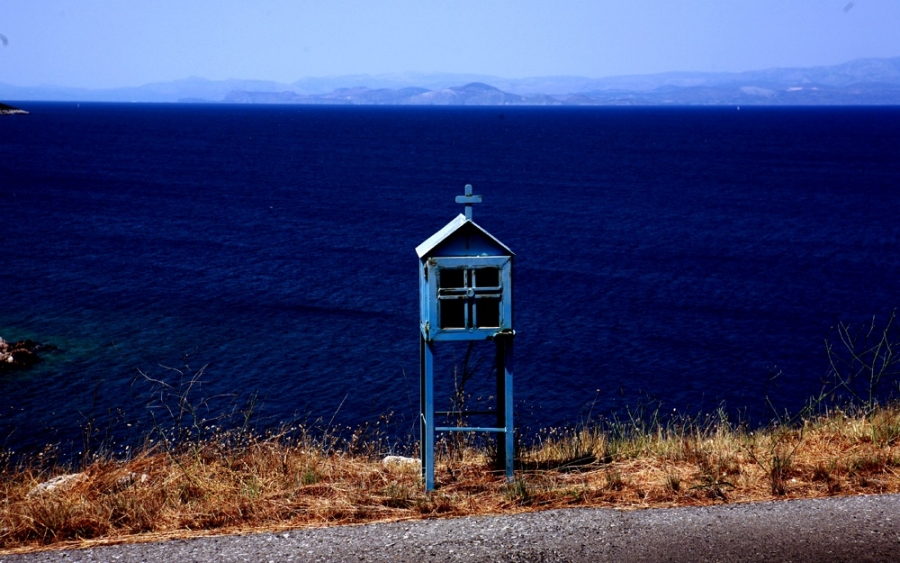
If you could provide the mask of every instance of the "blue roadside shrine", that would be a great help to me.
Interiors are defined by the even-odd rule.
[[[465,204],[465,211],[416,248],[419,259],[420,321],[420,441],[423,480],[426,490],[434,490],[435,458],[434,454],[435,434],[439,432],[484,432],[497,434],[497,466],[505,469],[507,480],[513,479],[513,402],[512,395],[513,357],[512,268],[514,253],[472,220],[472,205],[482,201],[481,195],[472,195],[472,185],[465,185],[465,195],[456,197],[456,202]],[[496,346],[496,410],[455,412],[434,410],[434,379],[435,343],[440,342],[493,341]],[[464,415],[494,415],[494,426],[435,426],[435,416],[443,417]]]

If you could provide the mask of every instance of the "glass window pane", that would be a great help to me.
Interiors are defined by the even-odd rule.
[[[467,304],[467,300],[463,299],[442,299],[438,301],[439,305],[439,323],[441,329],[456,328],[465,328],[465,311]]]
[[[464,269],[441,269],[439,272],[439,288],[461,288],[465,287],[464,274]]]
[[[493,298],[482,298],[476,300],[477,328],[492,328],[500,326],[500,306],[501,300]]]
[[[498,287],[500,284],[500,270],[496,268],[480,268],[475,270],[475,282],[477,287]]]

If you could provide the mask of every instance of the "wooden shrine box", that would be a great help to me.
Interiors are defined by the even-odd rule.
[[[514,253],[502,243],[464,215],[462,213],[416,248],[420,260],[419,275],[420,301],[420,328],[422,336],[426,341],[458,341],[491,339],[499,332],[513,331],[512,296],[512,268]]]
[[[442,432],[483,432],[497,435],[497,467],[503,469],[508,480],[512,481],[514,472],[513,407],[513,342],[515,335],[513,327],[512,277],[513,251],[472,221],[472,203],[481,203],[481,196],[472,195],[472,185],[465,185],[465,195],[456,197],[456,202],[465,204],[465,213],[458,216],[415,249],[419,259],[420,322],[420,419],[422,474],[426,491],[435,488],[435,434]],[[436,411],[434,392],[436,342],[481,341],[492,340],[495,346],[496,402],[494,410],[467,412]],[[443,417],[460,418],[470,416],[492,417],[488,425],[467,425],[443,426],[436,423]]]

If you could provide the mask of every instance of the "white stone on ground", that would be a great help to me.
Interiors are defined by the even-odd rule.
[[[85,473],[74,473],[70,474],[61,475],[37,485],[27,493],[26,497],[32,497],[53,492],[65,490],[83,480],[87,477]]]
[[[382,462],[384,466],[389,468],[418,467],[421,465],[420,459],[401,456],[390,455],[385,457]]]

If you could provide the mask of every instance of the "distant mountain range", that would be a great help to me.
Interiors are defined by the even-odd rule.
[[[95,90],[49,86],[21,87],[0,83],[0,99],[21,101],[74,101],[141,102],[391,105],[900,105],[900,57],[860,59],[837,65],[805,68],[780,68],[734,73],[673,72],[660,74],[620,76],[597,79],[571,76],[561,76],[512,79],[481,75],[418,73],[383,75],[359,75],[302,79],[290,84],[265,81],[235,79],[216,81],[194,78],[127,88]]]

